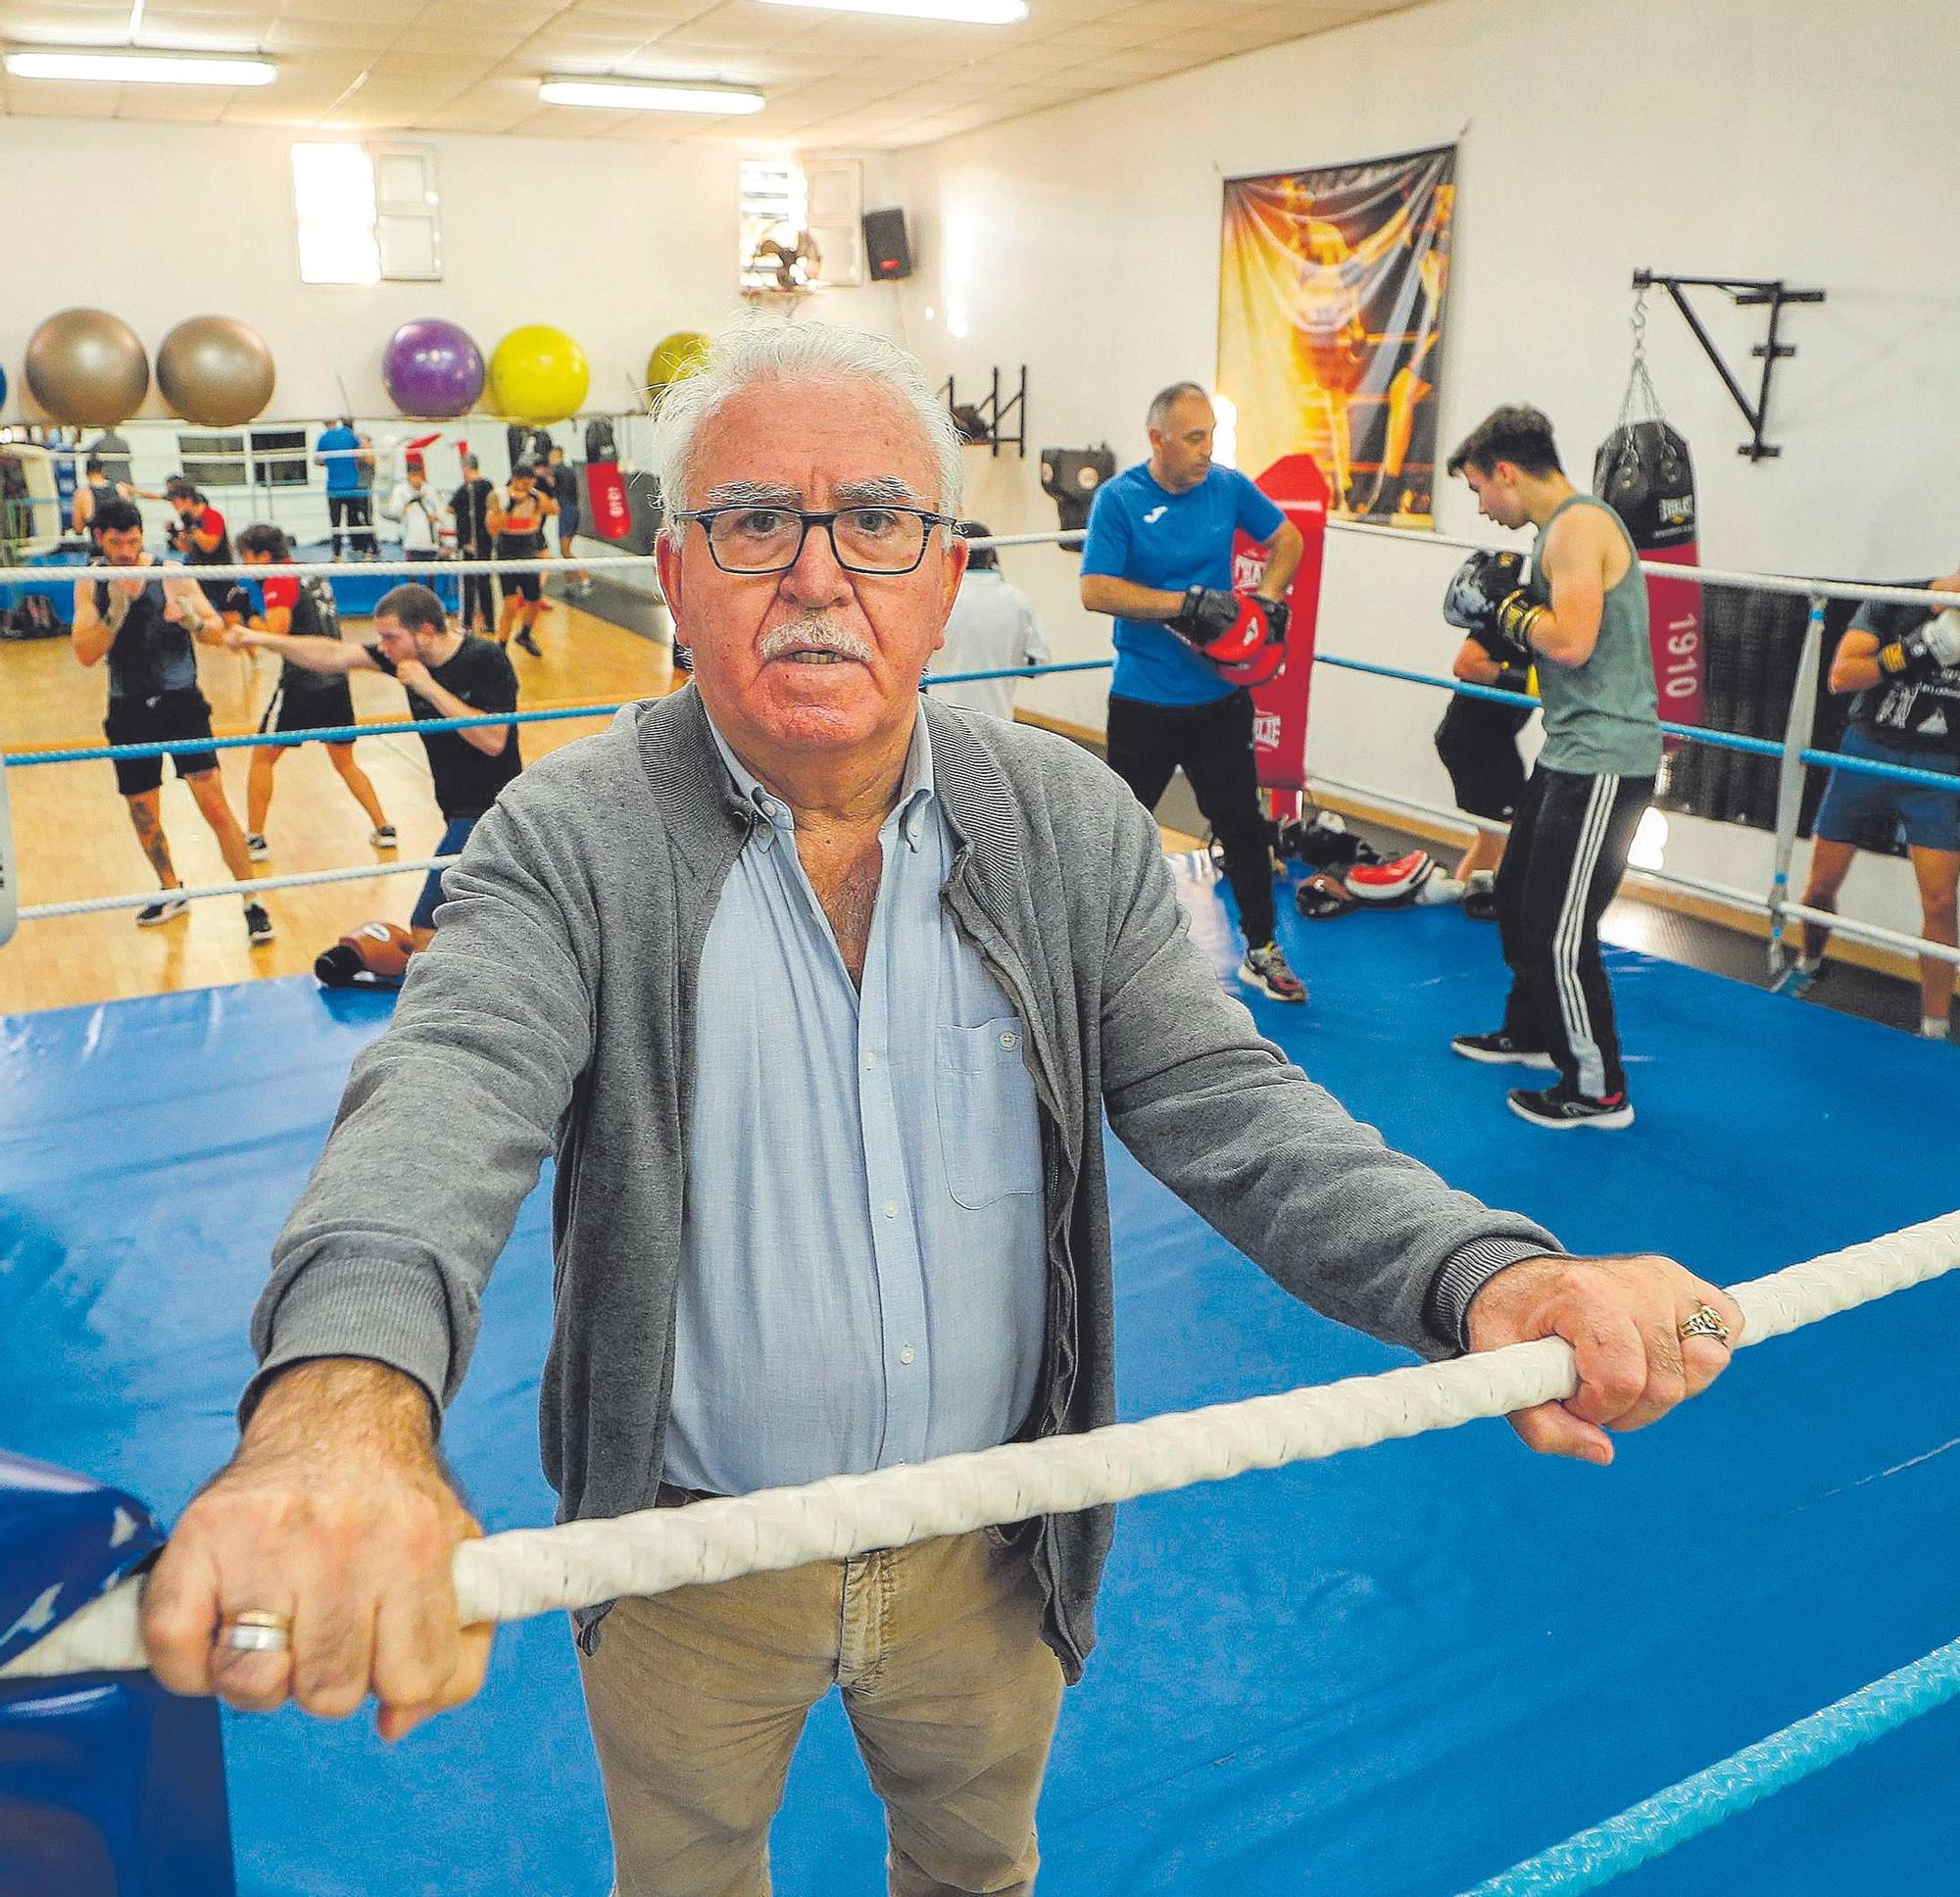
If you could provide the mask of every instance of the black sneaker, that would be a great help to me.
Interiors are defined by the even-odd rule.
[[[1556,1063],[1547,1050],[1525,1048],[1501,1029],[1491,1034],[1454,1036],[1450,1043],[1451,1050],[1468,1059],[1487,1064],[1509,1064],[1546,1071],[1556,1071]]]
[[[256,947],[273,942],[275,931],[271,918],[262,904],[252,902],[243,906],[249,946]]]
[[[518,631],[514,643],[528,654],[539,657],[543,656],[541,648],[536,644],[528,629]]]
[[[189,905],[186,900],[172,894],[166,894],[157,900],[138,910],[135,920],[138,927],[152,927],[166,923],[187,913]]]
[[[1274,999],[1285,1002],[1304,1002],[1307,998],[1306,987],[1294,972],[1276,942],[1270,942],[1260,947],[1250,948],[1238,971],[1240,980],[1260,990]]]
[[[1630,1099],[1624,1089],[1616,1094],[1597,1098],[1584,1094],[1563,1081],[1545,1090],[1510,1090],[1506,1102],[1514,1113],[1531,1123],[1557,1130],[1583,1126],[1616,1129],[1632,1125],[1636,1116]]]

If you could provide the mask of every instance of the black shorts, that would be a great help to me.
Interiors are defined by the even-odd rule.
[[[199,688],[190,685],[150,698],[112,698],[103,729],[110,745],[164,743],[172,746],[168,754],[179,778],[186,778],[218,768],[218,754],[210,749],[198,749],[197,741],[212,738],[211,707]],[[113,761],[119,793],[127,798],[158,790],[162,782],[164,754]],[[183,741],[185,749],[175,749],[176,741]]]
[[[321,730],[353,725],[356,721],[350,687],[345,680],[334,680],[321,689],[295,692],[280,685],[268,705],[258,729],[263,733]]]
[[[1435,735],[1436,750],[1450,777],[1455,803],[1466,813],[1495,821],[1508,821],[1514,815],[1526,784],[1526,770],[1515,740],[1533,714],[1528,708],[1453,695]]]
[[[530,603],[536,604],[542,601],[542,576],[537,570],[517,573],[503,572],[498,575],[503,591],[503,597],[507,601],[514,597],[520,597]]]

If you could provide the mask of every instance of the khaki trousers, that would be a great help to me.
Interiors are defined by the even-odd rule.
[[[1025,1897],[1039,1864],[1034,1813],[1062,1691],[1059,1664],[1040,1638],[1042,1593],[1026,1551],[985,1532],[619,1603],[604,1621],[598,1652],[581,1660],[581,1676],[605,1782],[614,1847],[618,1897],[768,1897],[767,1833],[808,1711],[836,1683],[873,1784],[887,1811],[892,1897]]]

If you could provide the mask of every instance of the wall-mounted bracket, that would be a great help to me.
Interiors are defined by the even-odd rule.
[[[950,377],[942,392],[967,445],[987,445],[996,458],[1004,447],[1017,448],[1020,458],[1026,459],[1026,414],[1027,369],[1025,364],[1020,367],[1016,391],[1004,399],[1001,367],[993,367],[989,394],[976,403],[962,405],[956,400],[954,377]],[[1011,435],[1003,431],[1011,417],[1017,430]]]
[[[1633,285],[1638,292],[1657,285],[1667,291],[1751,429],[1751,440],[1739,446],[1738,452],[1753,461],[1778,457],[1782,449],[1766,440],[1773,371],[1778,361],[1795,355],[1795,348],[1780,340],[1780,317],[1786,305],[1823,303],[1827,293],[1820,289],[1791,289],[1782,281],[1673,275],[1642,269],[1634,272]],[[1725,292],[1738,307],[1766,306],[1769,310],[1767,340],[1752,347],[1751,354],[1762,362],[1760,387],[1755,403],[1751,403],[1686,296],[1686,290],[1701,286]]]

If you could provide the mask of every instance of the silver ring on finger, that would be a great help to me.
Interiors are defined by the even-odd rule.
[[[1679,1335],[1685,1340],[1694,1338],[1708,1338],[1727,1345],[1732,1336],[1731,1328],[1715,1308],[1705,1302],[1697,1306],[1679,1327]]]
[[[244,1610],[225,1619],[220,1629],[219,1644],[230,1650],[242,1652],[283,1652],[291,1649],[291,1616],[259,1610]]]

